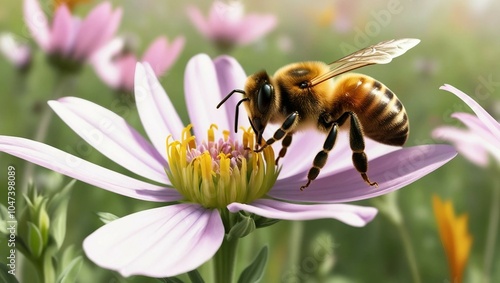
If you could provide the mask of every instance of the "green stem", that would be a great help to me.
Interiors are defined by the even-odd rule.
[[[483,283],[487,283],[491,282],[491,269],[494,257],[495,246],[498,232],[498,226],[500,219],[500,182],[496,180],[493,189],[493,193],[490,211],[488,229],[485,248],[484,257]]]
[[[289,261],[288,265],[290,269],[296,266],[300,266],[300,256],[301,250],[304,231],[304,223],[301,221],[291,221],[291,228],[289,244]]]
[[[217,252],[214,257],[214,268],[215,282],[225,282],[229,283],[233,282],[233,276],[236,258],[236,252],[238,243],[238,239],[233,239],[229,242],[225,238],[220,248]]]
[[[35,133],[32,139],[39,142],[44,142],[47,136],[50,126],[51,121],[53,116],[53,111],[45,102],[42,106],[40,117],[38,119],[38,123],[36,127]],[[49,99],[55,99],[61,97],[63,93],[67,92],[68,85],[72,85],[72,78],[67,75],[63,75],[59,74],[56,79],[56,81],[53,94],[51,95]],[[21,191],[26,192],[30,179],[32,178],[35,166],[33,163],[27,163],[25,167],[22,176],[21,183]]]
[[[226,236],[225,236],[221,246],[214,256],[213,261],[213,266],[215,281],[213,282],[225,282],[229,283],[233,282],[233,277],[236,260],[236,254],[238,243],[239,238],[234,238],[229,241]],[[236,214],[231,213],[225,209],[219,210],[221,214],[222,220],[224,224],[226,235],[237,221]]]
[[[33,139],[39,142],[44,142],[47,136],[50,125],[51,120],[53,115],[52,110],[45,102],[42,107],[41,114]],[[72,77],[67,75],[62,74],[58,73],[55,82],[54,92],[50,95],[49,99],[55,99],[61,97],[65,93],[67,93],[68,86],[72,85]],[[28,185],[34,174],[35,163],[27,162],[24,168],[21,176],[20,187],[22,193],[27,193]],[[21,257],[18,263],[20,268],[17,270],[22,270],[22,266],[25,264],[23,258]],[[18,272],[17,274],[20,281],[22,282],[23,276],[23,272]],[[22,198],[18,205],[23,206]],[[41,271],[43,277],[43,265]]]
[[[421,281],[420,275],[418,270],[418,266],[415,253],[413,246],[411,242],[411,238],[403,222],[396,224],[397,228],[403,243],[409,266],[412,275],[413,281],[413,282],[418,283],[422,282]]]
[[[398,195],[396,191],[392,193],[373,200],[373,202],[380,212],[388,218],[394,225],[397,229],[400,237],[401,238],[412,276],[413,282],[416,283],[420,283],[421,281],[418,265],[412,243],[410,235],[404,223],[404,219],[398,204],[397,197]]]

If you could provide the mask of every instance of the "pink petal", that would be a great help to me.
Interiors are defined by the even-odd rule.
[[[183,198],[177,191],[169,188],[154,185],[137,180],[121,174],[99,166],[45,144],[18,137],[0,136],[0,151],[4,152],[65,175],[112,192],[137,199],[158,202],[164,202],[177,201]]]
[[[19,41],[15,35],[11,33],[6,32],[4,33],[0,33],[0,52],[5,56],[8,61],[16,67],[22,69],[29,65],[31,61],[32,56],[31,49],[28,45]]]
[[[484,167],[488,165],[488,155],[486,151],[483,146],[483,141],[478,137],[473,134],[469,131],[453,127],[444,126],[435,129],[432,133],[433,137],[440,140],[448,141],[454,144],[459,153],[462,154],[469,160],[476,165]]]
[[[164,184],[170,184],[167,176],[164,170],[167,166],[165,159],[134,129],[121,117],[105,108],[93,103],[80,98],[72,97],[65,97],[55,101],[50,101],[49,105],[66,124],[93,147],[106,156],[118,164],[131,171],[139,175]]]
[[[367,207],[343,204],[297,204],[268,199],[261,199],[249,204],[233,203],[228,205],[228,210],[234,213],[242,210],[262,216],[267,218],[287,220],[311,220],[327,218],[333,218],[352,226],[359,227],[364,226],[372,220],[377,215],[377,209],[372,207]]]
[[[188,16],[191,21],[195,27],[203,36],[208,37],[209,35],[209,28],[210,28],[209,24],[205,19],[201,12],[197,7],[193,6],[189,6],[186,10]]]
[[[180,139],[181,134],[184,126],[165,91],[159,82],[150,66],[146,64],[137,63],[135,73],[135,99],[137,107],[142,124],[152,143],[160,153],[166,153],[166,140],[169,135],[172,135],[174,139]]]
[[[466,94],[452,86],[447,84],[443,85],[440,89],[449,91],[457,96],[461,99],[475,112],[478,117],[490,130],[495,137],[500,137],[500,123],[496,120],[487,112],[475,101]]]
[[[172,65],[179,55],[184,45],[185,41],[183,37],[179,37],[175,39],[173,43],[169,47],[166,37],[160,37],[155,40],[145,52],[142,60],[149,63],[153,69],[157,77],[162,76],[166,71]]]
[[[57,8],[55,13],[52,25],[52,29],[51,33],[52,35],[49,48],[49,52],[53,53],[55,52],[60,53],[67,54],[72,46],[73,37],[74,37],[75,30],[73,30],[73,20],[70,12],[66,5],[62,5]]]
[[[277,24],[277,20],[275,16],[271,15],[254,15],[256,14],[246,16],[241,24],[241,27],[238,35],[238,40],[237,40],[239,44],[247,44],[251,42],[256,41],[275,28]]]
[[[220,130],[228,129],[232,129],[233,124],[229,122],[225,112],[216,108],[217,104],[223,99],[219,88],[217,74],[214,64],[210,58],[204,54],[194,56],[188,63],[185,72],[184,86],[185,90],[186,102],[191,123],[193,124],[193,131],[198,140],[204,140],[211,125],[216,123]]]
[[[271,197],[290,201],[307,202],[333,203],[353,201],[371,198],[385,194],[401,188],[419,179],[440,167],[457,155],[452,146],[444,145],[422,145],[397,150],[369,161],[368,175],[372,181],[378,182],[378,187],[371,187],[363,181],[359,173],[353,168],[327,176],[320,175],[310,186],[303,191],[300,190],[300,186],[305,184],[307,180],[306,175],[300,175],[278,180],[275,185],[269,193]]]
[[[143,275],[157,278],[175,276],[195,269],[205,262],[212,258],[221,245],[224,237],[224,227],[218,211],[205,209],[195,204],[184,203],[147,210],[129,215],[111,222],[100,228],[84,240],[83,247],[86,254],[91,260],[101,267],[117,271],[125,277],[133,275]]]
[[[485,123],[476,116],[471,114],[465,113],[453,113],[451,116],[459,120],[467,126],[473,134],[475,134],[482,138],[489,143],[493,145],[495,150],[491,150],[494,151],[500,149],[500,136],[495,136],[490,130]]]
[[[119,85],[119,89],[120,88],[127,91],[133,91],[134,89],[135,69],[136,65],[138,62],[136,56],[132,54],[127,54],[117,59],[117,64],[121,73],[121,81]]]
[[[120,8],[116,12],[112,12],[112,8],[110,2],[104,2],[94,8],[84,20],[81,25],[75,40],[75,46],[73,55],[74,59],[83,60],[91,57],[92,53],[107,42],[112,36],[118,27],[122,13]]]
[[[40,47],[42,49],[48,53],[50,45],[51,35],[49,28],[49,24],[46,16],[44,12],[41,8],[39,2],[36,0],[24,0],[23,13],[24,11],[24,20],[29,30],[31,35]]]
[[[91,63],[96,73],[105,84],[112,88],[117,89],[122,81],[122,72],[119,65],[116,61],[114,56],[119,56],[123,49],[126,41],[122,38],[115,38],[100,48],[92,54]]]
[[[227,56],[220,56],[214,59],[214,63],[221,95],[224,97],[232,91],[236,89],[243,89],[244,87],[247,76],[239,63],[234,58]],[[230,127],[229,129],[232,137],[235,138],[233,125],[235,117],[236,105],[242,99],[242,95],[238,93],[234,93],[231,98],[224,103],[217,111],[224,112],[225,110]],[[243,105],[240,105],[238,121],[238,127],[242,126],[246,128],[250,127],[247,114]]]

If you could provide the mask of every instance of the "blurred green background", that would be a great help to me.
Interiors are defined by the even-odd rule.
[[[243,1],[248,12],[269,13],[277,16],[278,24],[275,30],[256,43],[236,48],[231,53],[249,74],[264,68],[271,72],[288,63],[307,60],[333,61],[356,49],[388,39],[408,37],[418,38],[423,41],[409,52],[388,65],[372,66],[359,70],[383,82],[395,92],[406,107],[410,118],[411,130],[408,146],[441,142],[433,140],[430,134],[432,129],[443,124],[461,125],[449,116],[453,112],[470,110],[455,96],[438,88],[445,83],[451,84],[472,96],[495,117],[500,117],[500,16],[500,2],[491,0],[429,1],[390,0],[364,1],[258,1]],[[400,234],[390,220],[381,214],[365,228],[355,228],[330,220],[310,221],[298,224],[284,221],[252,234],[241,241],[242,252],[236,274],[253,258],[260,247],[267,242],[270,248],[270,257],[263,282],[411,282],[412,278]],[[453,201],[457,213],[469,214],[469,227],[474,240],[470,257],[464,273],[464,282],[476,282],[482,268],[492,188],[499,172],[478,168],[459,156],[437,171],[397,193],[397,201],[402,212],[404,223],[416,253],[416,259],[422,282],[450,282],[445,255],[441,246],[432,209],[431,197],[435,194]],[[186,63],[195,54],[206,53],[213,57],[219,55],[214,46],[200,35],[187,18],[185,11],[187,5],[196,5],[207,14],[211,1],[128,0],[113,2],[114,7],[122,6],[124,12],[119,34],[126,34],[136,38],[139,54],[159,35],[165,35],[170,39],[182,34],[186,39],[186,45],[179,59],[160,80],[186,124],[188,120],[183,93],[183,79]],[[29,74],[22,76],[2,57],[0,61],[0,134],[32,138],[39,119],[39,111],[53,95],[55,76],[41,51],[35,48],[33,65]],[[95,212],[106,211],[121,216],[160,204],[137,201],[77,182],[70,202],[67,242],[79,247],[84,238],[102,225]],[[134,106],[103,84],[89,65],[73,81],[73,89],[62,96],[78,96],[95,102],[120,114],[140,132],[144,133]],[[119,172],[128,173],[90,147],[67,127],[57,116],[53,118],[46,143]],[[25,39],[26,31],[22,17],[22,1],[1,0],[0,31],[10,31]],[[92,262],[86,260],[80,282],[157,282],[143,277],[122,278],[115,273],[97,268]],[[321,244],[325,232],[332,236],[334,265],[327,277],[317,279],[321,264],[311,251],[311,246]],[[8,165],[16,166],[19,180],[25,161],[0,153],[0,187],[5,188]],[[500,245],[500,244],[497,239],[492,282],[500,282]],[[76,13],[84,16],[98,1],[77,6]],[[43,187],[47,170],[36,167],[38,187]],[[0,242],[1,262],[6,254],[6,243]],[[1,189],[0,203],[6,203],[6,190]],[[373,201],[363,201],[356,204],[373,205]],[[493,81],[488,87],[484,81]]]

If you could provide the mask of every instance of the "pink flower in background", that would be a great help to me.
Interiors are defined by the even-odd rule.
[[[500,164],[500,123],[487,112],[475,101],[466,94],[450,85],[445,85],[440,88],[446,90],[454,94],[464,101],[475,113],[476,115],[465,113],[455,113],[451,116],[459,120],[467,126],[467,129],[449,126],[443,126],[438,128],[433,131],[434,138],[449,141],[454,144],[459,152],[476,165],[486,167],[489,161],[488,154],[494,157],[496,161]]]
[[[247,75],[232,57],[222,56],[212,61],[207,55],[197,55],[186,66],[185,81],[185,92],[190,120],[193,126],[193,136],[189,126],[185,128],[167,95],[148,64],[137,64],[135,79],[135,99],[141,121],[150,141],[145,139],[120,116],[89,101],[71,96],[48,102],[62,120],[86,141],[110,159],[132,172],[153,182],[145,182],[101,167],[47,145],[18,137],[0,136],[0,150],[87,183],[119,194],[147,201],[170,203],[169,205],[134,213],[106,224],[84,240],[84,250],[88,257],[100,266],[120,272],[124,276],[139,274],[155,277],[173,276],[193,270],[214,256],[224,240],[225,232],[223,217],[241,210],[272,219],[301,220],[332,218],[353,226],[363,226],[372,220],[378,211],[374,208],[339,203],[366,199],[389,193],[413,182],[440,167],[456,155],[453,147],[445,145],[427,145],[404,148],[387,146],[367,140],[366,151],[370,158],[370,177],[379,183],[378,188],[367,186],[352,165],[351,154],[347,137],[340,137],[318,179],[305,192],[299,189],[304,183],[314,155],[322,145],[325,136],[315,132],[297,133],[280,169],[274,165],[274,153],[270,146],[261,153],[249,153],[247,149],[253,141],[253,133],[245,131],[242,143],[235,132],[224,131],[222,138],[216,143],[213,129],[229,130],[235,119],[234,110],[239,98],[233,97],[216,110],[216,105],[230,90],[243,87]],[[239,125],[250,126],[244,112],[240,113]],[[203,139],[208,130],[208,139]]]
[[[68,7],[63,4],[57,7],[51,23],[47,18],[38,1],[39,0],[24,0],[24,20],[33,38],[40,48],[47,54],[60,60],[65,60],[73,62],[84,62],[100,47],[112,38],[118,27],[121,19],[122,11],[120,8],[113,11],[111,4],[108,2],[104,2],[95,7],[87,16],[84,20],[72,15]]]
[[[159,37],[148,47],[143,56],[139,61],[136,56],[126,47],[126,39],[120,37],[111,41],[96,52],[91,61],[97,74],[106,84],[112,88],[120,90],[129,91],[133,91],[134,75],[135,66],[138,61],[149,63],[157,77],[162,76],[173,64],[182,51],[185,41],[183,37],[179,37],[169,44],[166,37]]]
[[[21,70],[28,68],[31,62],[32,56],[31,48],[27,44],[23,44],[17,40],[13,34],[9,33],[2,33],[0,36],[0,53],[2,53],[9,62],[17,68]]]
[[[197,7],[191,6],[187,8],[187,13],[191,21],[200,33],[209,40],[214,41],[219,48],[223,49],[229,49],[235,45],[244,45],[256,41],[275,28],[278,19],[273,15],[257,14],[253,13],[244,15],[244,6],[239,2],[235,1],[227,4],[216,0],[212,5],[209,12],[208,18],[205,18]]]

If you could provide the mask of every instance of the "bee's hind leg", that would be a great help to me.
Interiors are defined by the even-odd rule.
[[[371,182],[368,177],[366,173],[368,168],[368,162],[367,157],[364,151],[365,145],[360,123],[355,114],[351,112],[347,112],[350,114],[350,132],[349,137],[351,150],[353,151],[352,160],[354,166],[361,175],[364,181],[371,186],[378,186],[377,182]]]

